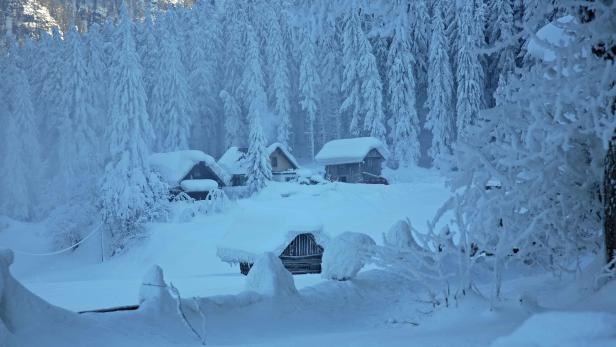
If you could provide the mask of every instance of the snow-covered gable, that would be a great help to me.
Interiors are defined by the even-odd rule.
[[[228,184],[230,178],[228,174],[216,163],[215,159],[201,151],[197,150],[183,150],[173,152],[161,153],[157,153],[150,155],[149,160],[150,166],[159,173],[168,184],[175,187],[180,185],[180,181],[186,176],[195,165],[202,162],[218,176],[223,183]]]
[[[315,158],[318,163],[324,165],[331,165],[355,163],[361,162],[372,149],[377,150],[386,159],[388,155],[388,151],[381,141],[373,137],[361,137],[355,138],[333,140],[325,144],[316,156]]]
[[[268,146],[267,151],[270,156],[277,150],[275,149],[280,149],[282,152],[287,158],[292,165],[295,166],[295,169],[299,168],[299,165],[295,157],[287,150],[285,146],[280,143],[276,142]]]
[[[330,239],[323,233],[323,224],[318,218],[302,213],[293,214],[283,213],[277,209],[262,208],[257,211],[244,212],[236,218],[234,223],[228,228],[225,235],[218,245],[217,254],[222,261],[231,263],[248,262],[255,262],[260,255],[267,252],[272,252],[279,255],[296,236],[305,233],[313,234],[317,243],[322,245]]]
[[[237,147],[232,146],[224,153],[218,161],[219,166],[226,170],[229,174],[233,175],[237,175],[246,174],[247,170],[247,165],[245,160],[246,154]]]
[[[576,36],[574,32],[570,29],[571,25],[576,24],[577,19],[571,15],[567,15],[547,24],[538,30],[535,36],[528,41],[527,51],[536,58],[546,62],[552,62],[557,59],[558,54],[557,50],[560,48],[566,48],[574,41]]]

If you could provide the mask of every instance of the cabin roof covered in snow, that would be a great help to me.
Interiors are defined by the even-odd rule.
[[[316,156],[315,158],[318,163],[324,165],[331,165],[355,163],[361,162],[372,149],[377,150],[386,159],[388,155],[388,152],[382,142],[376,138],[372,137],[360,137],[358,138],[354,138],[333,140],[325,144]]]
[[[267,147],[268,155],[270,155],[276,151],[276,149],[280,149],[285,156],[286,156],[289,161],[295,168],[295,169],[299,168],[299,165],[295,157],[289,152],[285,146],[280,143],[277,142],[272,144]]]
[[[216,163],[215,159],[201,151],[197,150],[184,150],[172,152],[150,154],[149,160],[150,166],[159,173],[166,182],[172,186],[179,186],[181,181],[197,163],[202,162],[216,174],[220,180],[226,184],[229,182],[229,175]]]
[[[232,145],[218,160],[218,164],[228,172],[233,175],[237,175],[246,174],[247,170],[246,153],[241,149]],[[295,157],[280,143],[273,143],[266,148],[269,156],[277,149],[280,149],[284,155],[288,158],[289,162],[298,169],[299,165]]]
[[[536,36],[529,39],[526,51],[536,58],[546,62],[550,62],[555,61],[558,55],[557,48],[567,48],[576,38],[575,32],[571,28],[571,26],[577,23],[577,19],[570,15],[566,15],[555,20],[545,25],[537,31]]]
[[[218,245],[217,254],[221,260],[229,263],[254,262],[261,253],[270,252],[277,254],[282,253],[292,240],[297,236],[304,233],[310,233],[315,237],[315,241],[322,245],[329,239],[323,232],[323,224],[317,217],[301,213],[281,214],[279,209],[261,208],[255,211],[243,211],[229,227],[226,233]]]

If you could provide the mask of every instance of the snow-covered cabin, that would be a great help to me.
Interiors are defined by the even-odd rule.
[[[296,177],[296,170],[300,167],[294,156],[280,143],[273,143],[267,147],[270,164],[272,168],[272,178],[276,181],[288,181]],[[234,186],[240,186],[245,185],[246,180],[247,168],[246,156],[247,148],[230,147],[221,157],[217,163],[231,175],[231,184]]]
[[[357,183],[388,183],[385,179],[381,177],[382,165],[388,156],[388,152],[384,144],[379,140],[373,137],[360,137],[355,138],[332,140],[324,145],[315,158],[316,162],[325,166],[326,174],[327,178],[334,181]]]
[[[320,221],[304,214],[290,215],[281,216],[278,210],[259,209],[259,211],[247,212],[242,213],[229,228],[223,238],[218,245],[217,254],[222,261],[232,264],[239,264],[241,273],[246,275],[259,256],[264,253],[271,252],[279,256],[286,269],[293,274],[320,273],[323,253],[323,245],[328,239],[322,231],[323,227]]]
[[[202,200],[207,198],[209,192],[222,187],[228,185],[230,181],[230,175],[218,165],[214,158],[198,150],[184,150],[172,152],[152,154],[149,158],[149,162],[152,169],[159,173],[163,179],[168,183],[172,194],[176,195],[181,192],[184,192],[191,197],[197,200]]]

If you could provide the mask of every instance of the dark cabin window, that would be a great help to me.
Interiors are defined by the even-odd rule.
[[[339,181],[342,182],[347,182],[347,177],[345,176],[341,176],[340,178],[339,176]]]
[[[277,167],[277,163],[278,161],[276,156],[272,156],[274,157],[271,157],[271,166],[273,167]]]

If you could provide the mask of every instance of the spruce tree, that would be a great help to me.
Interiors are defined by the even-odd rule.
[[[464,5],[458,18],[458,26],[459,30],[458,37],[457,68],[456,74],[457,86],[456,120],[457,139],[464,140],[468,134],[468,129],[476,123],[483,97],[482,79],[483,75],[481,63],[478,55],[479,41],[478,35],[484,33],[478,28],[477,19],[477,15],[473,1],[467,1]]]
[[[106,134],[110,143],[109,152],[110,160],[105,168],[105,172],[100,184],[100,207],[103,221],[110,230],[117,247],[123,247],[126,240],[137,233],[141,224],[153,218],[160,210],[161,204],[165,199],[165,189],[159,178],[150,171],[148,160],[148,144],[153,142],[154,134],[146,109],[146,98],[139,61],[136,51],[131,25],[125,6],[121,7],[121,15],[114,40],[116,44],[113,50],[110,86],[114,86],[111,90]]]
[[[303,36],[302,49],[303,54],[300,66],[299,86],[301,99],[300,103],[302,108],[306,114],[307,132],[309,146],[308,151],[311,159],[314,159],[315,154],[316,138],[315,130],[317,113],[318,94],[317,92],[321,83],[317,67],[316,47],[310,33],[304,32]]]
[[[415,61],[411,51],[405,18],[399,18],[395,28],[387,59],[388,74],[389,110],[391,117],[392,156],[404,166],[411,164],[417,164],[420,155],[419,140],[419,120],[416,108],[416,83],[413,68]]]
[[[447,38],[445,34],[445,29],[443,21],[442,1],[436,1],[434,4],[431,28],[432,36],[430,42],[427,98],[425,107],[428,111],[425,127],[432,131],[432,144],[430,150],[430,154],[433,159],[437,159],[444,155],[451,153],[451,147],[453,143],[455,134],[451,103],[453,88],[452,84],[453,76],[450,68],[449,59],[447,51]]]

